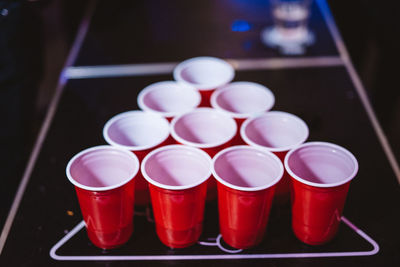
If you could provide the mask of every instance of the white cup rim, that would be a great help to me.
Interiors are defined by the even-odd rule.
[[[201,184],[210,178],[211,174],[211,157],[205,152],[197,148],[184,145],[168,145],[156,149],[147,154],[142,161],[141,166],[141,172],[143,176],[148,182],[157,187],[169,190],[183,190],[193,188]],[[147,173],[145,167],[148,160],[154,155],[161,152],[170,149],[180,149],[193,152],[198,154],[205,158],[209,163],[210,167],[206,175],[201,179],[200,179],[194,183],[186,185],[178,186],[173,186],[160,183],[151,178]]]
[[[197,108],[192,111],[179,115],[172,120],[171,123],[171,136],[177,141],[182,144],[203,149],[217,147],[223,145],[233,139],[236,134],[237,130],[237,125],[235,121],[231,117],[224,113],[214,109],[206,107],[199,107],[201,108]],[[226,137],[225,139],[218,142],[208,143],[205,144],[193,142],[182,138],[176,133],[175,128],[176,123],[183,117],[194,113],[203,113],[206,112],[212,112],[216,114],[218,114],[225,117],[225,119],[231,123],[233,128],[231,134],[227,136]]]
[[[175,80],[193,86],[200,91],[207,91],[215,89],[224,85],[228,83],[234,79],[235,73],[234,69],[231,64],[224,60],[216,57],[203,56],[199,57],[196,57],[185,60],[181,62],[174,68],[173,72],[173,76]],[[212,62],[215,64],[219,64],[225,67],[228,74],[226,79],[217,82],[203,83],[199,84],[197,83],[193,83],[189,82],[183,78],[181,74],[184,69],[192,64],[202,61],[207,61]]]
[[[106,191],[118,188],[126,184],[136,177],[140,167],[139,161],[136,155],[124,149],[123,149],[109,145],[101,145],[99,146],[91,147],[83,150],[77,154],[72,157],[68,163],[66,169],[66,175],[69,181],[74,185],[79,188],[90,191]],[[128,175],[126,179],[114,185],[101,187],[97,187],[84,185],[80,183],[74,179],[71,173],[71,168],[73,163],[79,158],[85,154],[99,150],[107,150],[124,154],[128,157],[134,162],[135,166],[132,172]]]
[[[267,87],[261,84],[253,82],[243,81],[239,81],[235,82],[229,83],[219,88],[214,92],[213,93],[210,98],[210,103],[213,108],[220,110],[223,112],[227,113],[231,116],[236,119],[245,119],[268,111],[274,106],[275,102],[275,97],[271,90]],[[253,86],[256,88],[262,89],[263,90],[270,100],[270,104],[262,111],[245,113],[241,113],[230,111],[226,109],[225,109],[218,104],[217,98],[223,93],[231,89],[232,86],[236,86],[238,85],[242,85]]]
[[[235,146],[229,147],[220,151],[213,157],[212,162],[212,173],[215,179],[222,184],[229,188],[241,191],[251,192],[263,190],[271,187],[278,183],[282,179],[284,172],[284,168],[282,163],[280,159],[274,154],[266,150],[261,149],[254,147],[242,145]],[[266,155],[276,162],[279,167],[279,173],[276,178],[269,183],[261,186],[253,187],[244,187],[235,185],[228,182],[221,178],[217,173],[214,166],[219,157],[224,154],[232,150],[236,150],[239,149],[245,149],[260,153]]]
[[[150,149],[155,147],[161,144],[166,141],[169,136],[170,132],[170,128],[168,120],[160,115],[155,113],[139,110],[133,110],[117,114],[107,121],[103,129],[103,136],[107,143],[113,146],[125,149],[132,151],[141,151]],[[114,141],[109,135],[108,131],[113,124],[117,121],[121,119],[129,117],[136,114],[140,114],[151,117],[152,119],[159,120],[160,124],[165,130],[163,134],[160,139],[155,141],[155,142],[147,145],[135,146],[130,146],[124,145]]]
[[[196,109],[194,108],[198,107],[201,101],[201,96],[197,89],[189,84],[176,81],[161,81],[149,85],[142,89],[138,95],[137,100],[139,108],[144,111],[147,111],[156,113],[162,116],[167,118],[174,117],[190,110],[189,108],[187,111],[179,112],[174,111],[166,112],[156,110],[151,108],[144,103],[144,98],[147,94],[157,90],[159,90],[160,86],[168,85],[172,85],[184,88],[188,90],[192,90],[194,98],[195,98],[195,104],[192,109]]]
[[[286,170],[290,176],[301,183],[314,187],[325,188],[329,188],[339,186],[347,183],[353,179],[356,175],[358,171],[359,167],[358,162],[354,155],[348,150],[338,145],[332,143],[319,141],[314,141],[312,142],[308,142],[301,145],[289,151],[286,155],[284,161],[284,165]],[[349,174],[347,178],[335,183],[319,183],[311,182],[296,175],[291,169],[288,162],[290,157],[294,153],[298,150],[310,146],[323,146],[337,150],[341,152],[347,156],[352,161],[354,165],[354,169],[350,175]]]
[[[272,152],[283,152],[288,151],[300,145],[306,141],[309,136],[309,129],[306,123],[299,117],[293,114],[287,112],[281,111],[268,111],[268,112],[254,116],[249,118],[244,121],[240,128],[240,135],[244,142],[249,145],[263,149],[266,149]],[[257,119],[267,117],[272,117],[270,116],[277,117],[287,117],[294,120],[298,122],[304,132],[303,134],[303,138],[300,139],[295,143],[291,145],[279,147],[273,147],[263,146],[256,143],[249,138],[246,133],[246,129],[250,123]]]

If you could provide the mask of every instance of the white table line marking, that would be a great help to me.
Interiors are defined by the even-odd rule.
[[[380,249],[378,243],[342,215],[341,220],[349,227],[365,240],[372,246],[372,250],[364,251],[338,252],[301,253],[289,253],[267,254],[221,254],[217,255],[213,254],[209,255],[135,255],[107,256],[103,255],[99,256],[62,256],[57,254],[57,250],[62,246],[76,234],[85,227],[84,221],[82,221],[52,247],[49,254],[54,260],[63,261],[127,261],[166,260],[215,260],[238,259],[263,259],[272,258],[276,259],[281,258],[315,258],[338,257],[370,256],[377,254]],[[205,246],[215,245],[215,242],[206,242]]]
[[[180,62],[170,62],[160,63],[149,63],[135,64],[96,66],[83,66],[69,67],[66,71],[66,77],[69,79],[78,79],[99,78],[116,77],[137,76],[141,76],[171,74],[174,68]],[[317,67],[322,67],[343,66],[343,60],[338,56],[326,56],[322,57],[285,58],[268,58],[246,59],[225,59],[234,67],[236,71],[245,71],[253,70],[276,69],[298,68]]]

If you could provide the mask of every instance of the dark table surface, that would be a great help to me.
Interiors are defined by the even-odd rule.
[[[73,155],[86,148],[106,143],[102,137],[102,129],[106,121],[114,115],[124,111],[137,109],[136,96],[141,89],[154,82],[173,79],[172,74],[160,75],[105,78],[75,79],[67,81],[51,124],[35,164],[0,258],[0,266],[46,266],[50,265],[71,266],[114,266],[203,265],[243,266],[251,264],[258,266],[336,266],[340,264],[367,266],[396,266],[400,264],[400,257],[398,253],[400,187],[364,108],[348,71],[344,65],[331,67],[287,68],[237,71],[235,81],[250,81],[260,83],[270,88],[275,95],[276,103],[273,110],[285,111],[298,115],[308,124],[310,131],[309,141],[328,141],[346,147],[357,157],[360,167],[359,172],[351,185],[344,212],[344,216],[374,240],[380,247],[379,253],[369,256],[361,256],[282,258],[289,253],[312,253],[351,252],[364,252],[373,250],[372,245],[343,223],[336,238],[326,245],[313,247],[303,244],[294,237],[290,225],[290,206],[273,206],[266,237],[259,246],[236,254],[225,253],[216,247],[208,247],[198,244],[187,249],[171,250],[161,244],[155,233],[154,224],[144,217],[145,208],[138,208],[135,217],[135,231],[129,242],[119,249],[104,251],[92,246],[83,228],[71,237],[55,252],[62,257],[55,261],[49,254],[52,247],[83,220],[73,186],[68,181],[65,175],[66,164]],[[263,46],[255,41],[261,27],[269,24],[264,1],[223,1],[186,2],[183,1],[163,1],[134,1],[112,6],[103,1],[97,6],[91,26],[74,65],[99,65],[170,61],[175,62],[192,56],[203,55],[234,58],[280,57],[279,52]],[[317,42],[304,56],[339,55],[318,7],[314,4],[311,28],[317,32]],[[218,236],[217,210],[215,203],[208,203],[206,210],[202,242]],[[230,30],[232,20],[248,20],[253,26],[251,31],[237,33]],[[178,257],[191,255],[233,256],[238,258],[199,260],[183,260]],[[148,256],[154,259],[149,261],[133,261],[133,256]],[[281,253],[281,257],[259,259],[257,255],[268,255]],[[251,38],[254,42],[247,51],[242,44]],[[193,29],[205,34],[206,38],[191,34]],[[214,33],[207,31],[209,27],[218,27]],[[114,261],[118,256],[128,256],[124,260]],[[75,257],[94,256],[85,260]],[[244,259],[252,254],[257,259]],[[181,25],[178,20],[186,21],[185,25]],[[191,10],[197,10],[191,15],[187,14]],[[165,260],[153,260],[163,256]],[[188,45],[182,46],[181,39]],[[226,32],[226,39],[220,37]],[[171,35],[164,29],[170,29]]]
[[[96,8],[87,36],[74,66],[93,65],[117,65],[121,64],[178,61],[197,56],[215,56],[223,58],[253,58],[276,57],[281,56],[277,50],[267,48],[261,43],[260,32],[265,28],[272,25],[268,1],[260,0],[223,0],[215,1],[211,0],[195,1],[171,0],[167,1],[159,0],[142,1],[119,1],[117,5],[101,1]],[[306,56],[331,56],[338,55],[338,52],[321,14],[320,10],[317,4],[313,2],[310,21],[310,26],[317,37],[315,44],[307,49]]]

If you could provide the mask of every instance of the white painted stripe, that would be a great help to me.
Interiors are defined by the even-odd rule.
[[[95,66],[89,66],[69,67],[66,71],[66,78],[71,79],[104,78],[109,77],[141,76],[171,74],[174,68],[180,62],[169,62],[165,63],[151,63],[135,64],[117,65]],[[320,67],[343,66],[343,62],[341,58],[337,56],[325,56],[327,57],[291,58],[271,58],[249,59],[225,59],[238,71],[273,69],[299,68],[316,67]]]
[[[234,66],[236,70],[241,71],[253,70],[274,69],[299,68],[320,67],[343,66],[343,62],[340,57],[336,56],[322,56],[318,57],[313,57],[291,58],[270,58],[248,59],[225,59],[229,62]]]
[[[365,240],[372,245],[372,250],[364,251],[336,252],[303,253],[289,253],[267,254],[219,254],[197,255],[141,255],[101,256],[63,256],[57,255],[57,250],[61,247],[77,233],[84,228],[85,224],[83,220],[66,235],[52,247],[49,254],[54,260],[65,261],[132,261],[139,260],[143,261],[148,260],[204,260],[227,259],[247,259],[288,258],[316,258],[339,257],[370,256],[379,253],[379,245],[374,240],[343,216],[342,221]],[[204,245],[208,246],[213,245],[213,243],[207,243]],[[224,251],[228,253],[232,251]]]
[[[61,72],[56,90],[48,109],[47,113],[32,151],[26,168],[11,207],[0,237],[0,256],[3,249],[21,201],[35,165],[38,156],[55,113],[64,87],[67,80],[64,71]],[[78,52],[87,32],[94,9],[95,3],[93,0],[89,2],[87,10],[83,18],[73,45],[64,66],[63,70],[65,70],[72,65],[77,56]]]
[[[342,38],[336,25],[326,0],[316,0],[319,6],[321,11],[335,42],[345,66],[355,87],[357,92],[364,107],[375,131],[386,155],[397,179],[400,185],[400,168],[398,163],[385,134],[378,120],[371,104],[368,98],[367,94],[363,85],[352,63]]]
[[[170,74],[178,62],[174,62],[172,63],[156,63],[136,64],[118,65],[96,66],[71,67],[67,69],[66,73],[66,77],[69,79],[97,78],[108,77],[140,76],[151,75],[155,75]]]

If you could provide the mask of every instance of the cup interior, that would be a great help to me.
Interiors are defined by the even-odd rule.
[[[169,125],[168,121],[159,115],[140,111],[129,112],[123,113],[114,117],[107,122],[103,131],[104,137],[109,144],[126,148],[130,150],[139,150],[151,148],[160,144],[165,140],[166,140],[169,134]]]
[[[223,144],[230,140],[236,134],[237,126],[235,121],[227,115],[211,109],[199,109],[176,118],[172,123],[173,130],[172,131],[173,136],[180,142],[184,144],[194,144],[207,146],[208,145],[211,147]]]
[[[243,113],[246,117],[270,110],[274,104],[275,100],[273,93],[265,87],[259,84],[248,82],[234,82],[223,87],[215,92],[215,99],[212,99],[211,102],[214,108],[218,108],[238,115]]]
[[[234,75],[234,71],[232,67],[228,63],[223,60],[217,58],[205,57],[200,57],[187,60],[178,65],[174,71],[174,76],[177,81],[183,81],[192,85],[201,90],[207,90],[214,89],[227,83],[232,80]]]
[[[325,186],[336,186],[345,183],[353,178],[357,172],[358,168],[358,163],[354,156],[348,151],[341,147],[332,144],[324,143],[314,143],[312,142],[299,147],[288,154],[285,160],[285,165],[289,173],[295,178],[307,184]]]
[[[114,188],[127,182],[135,176],[139,168],[139,163],[136,157],[130,151],[123,151],[111,147],[103,146],[83,151],[72,158],[67,167],[67,176],[73,184],[84,189],[93,190],[106,190]]]
[[[151,85],[143,90],[139,97],[139,106],[144,110],[149,110],[158,112],[162,113],[166,113],[177,114],[189,111],[193,109],[199,105],[201,97],[197,90],[190,86],[171,81],[165,81],[167,82],[162,82]]]
[[[307,125],[298,117],[288,113],[275,111],[273,112],[269,112],[251,119],[243,125],[243,133],[242,135],[244,140],[251,145],[256,145],[269,148],[272,151],[286,151],[294,147],[303,143],[308,137],[309,131]]]
[[[142,164],[142,172],[144,176],[151,183],[163,188],[170,189],[179,189],[190,188],[202,183],[210,177],[211,173],[211,158],[204,152],[195,148],[187,147],[180,145],[172,145],[160,148],[150,153],[144,160]]]
[[[226,149],[217,154],[213,163],[213,169],[215,178],[229,187],[240,190],[253,191],[264,189],[273,185],[279,181],[283,174],[283,167],[281,161],[276,156],[269,152],[260,151],[260,150],[246,146],[238,146]]]

